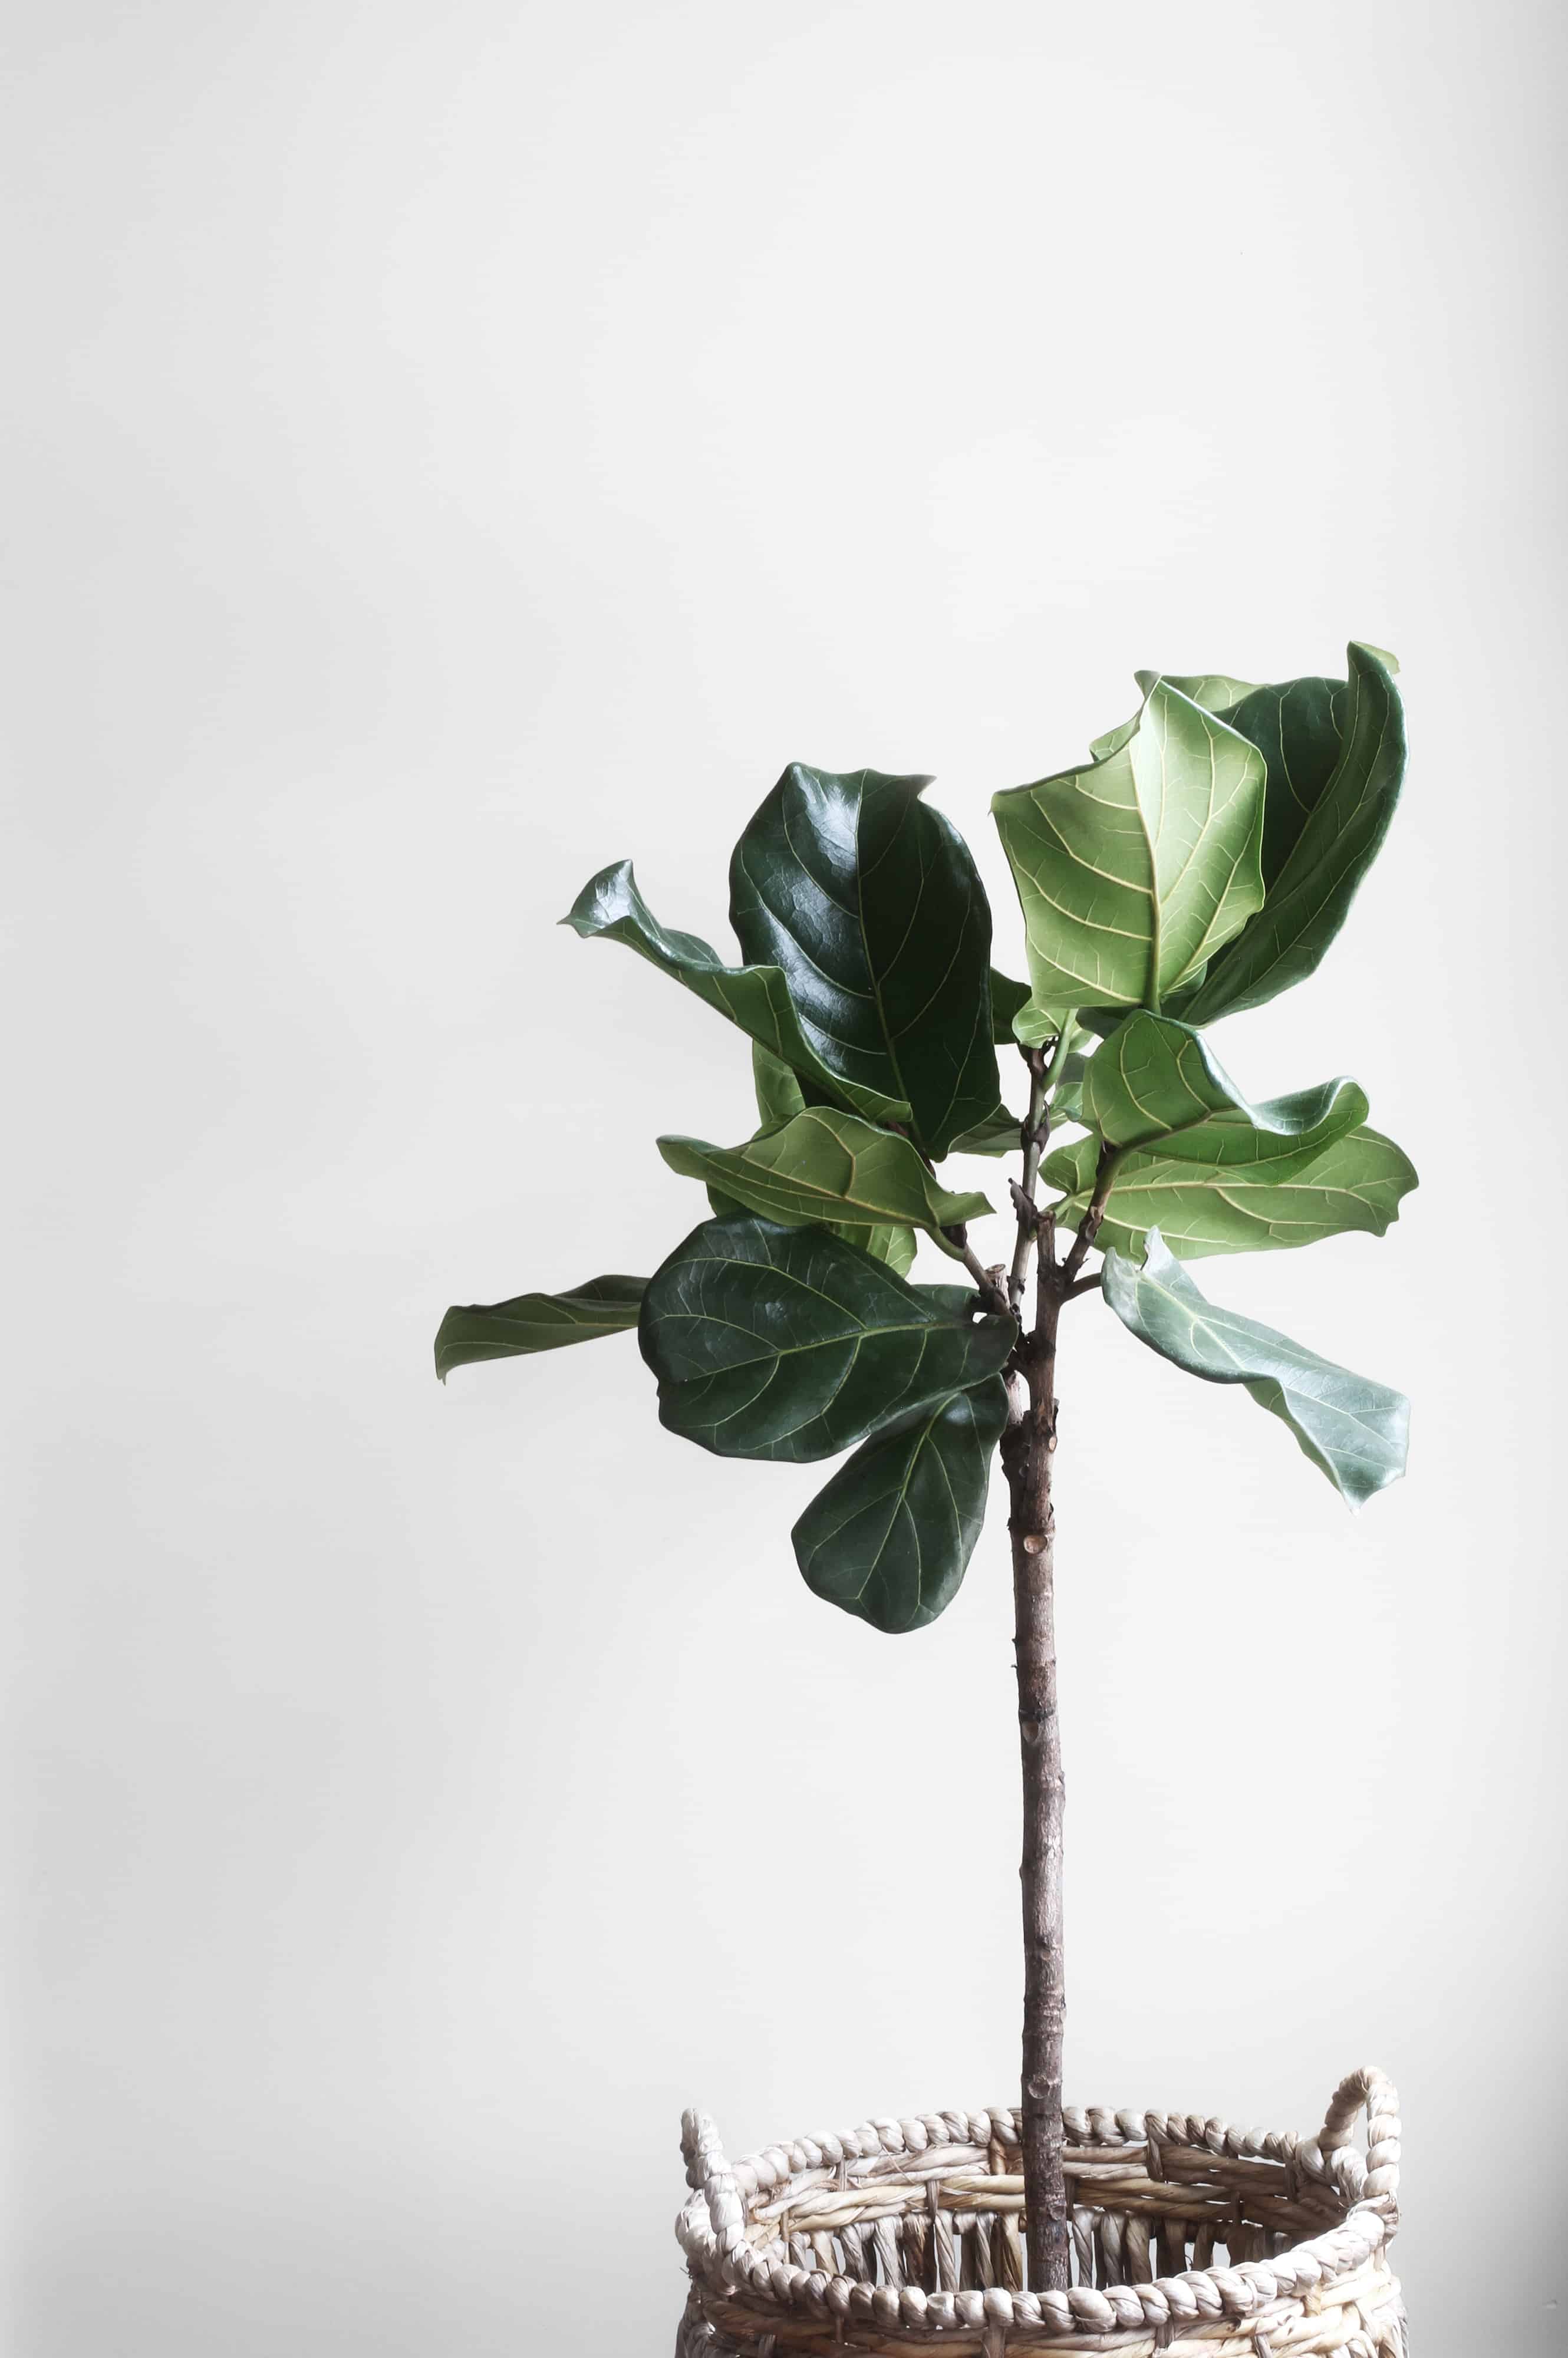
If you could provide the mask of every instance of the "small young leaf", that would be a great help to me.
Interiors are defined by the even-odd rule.
[[[1134,1336],[1162,1356],[1206,1381],[1240,1384],[1257,1402],[1290,1426],[1304,1454],[1323,1471],[1355,1509],[1405,1472],[1410,1404],[1401,1394],[1328,1362],[1271,1328],[1209,1303],[1165,1248],[1157,1229],[1150,1232],[1142,1268],[1113,1249],[1106,1254],[1102,1281],[1104,1298]]]
[[[974,1388],[950,1395],[905,1418],[861,1445],[816,1497],[794,1527],[792,1537],[801,1574],[814,1593],[887,1633],[903,1633],[934,1620],[956,1595],[983,1524],[990,1457],[1006,1422],[1008,1400],[1000,1378],[993,1376]]]
[[[818,1055],[816,1038],[802,1027],[784,973],[777,965],[727,966],[701,937],[659,925],[637,888],[630,860],[602,870],[586,887],[563,922],[586,939],[602,936],[627,946],[731,1021],[754,1042],[797,1074],[810,1077],[829,1098],[871,1118],[904,1121],[911,1109],[902,1097],[886,1093],[864,1078],[840,1072]]]
[[[1158,1005],[1184,983],[1263,905],[1260,851],[1265,771],[1258,750],[1164,681],[1156,681],[1125,741],[1087,767],[995,795],[992,807],[1021,898],[1034,1006],[1041,1011],[1117,1004]]]
[[[1217,1120],[1207,1135],[1221,1135],[1239,1159],[1233,1162],[1194,1162],[1170,1151],[1186,1141],[1167,1141],[1163,1152],[1126,1152],[1119,1162],[1097,1242],[1137,1257],[1150,1230],[1157,1227],[1170,1249],[1184,1260],[1232,1252],[1291,1249],[1352,1230],[1381,1235],[1397,1217],[1400,1200],[1419,1183],[1410,1161],[1393,1142],[1368,1127],[1353,1129],[1325,1147],[1303,1148],[1290,1137]],[[1087,1211],[1094,1182],[1098,1142],[1089,1135],[1050,1155],[1042,1170],[1045,1183],[1066,1190],[1056,1215],[1061,1225],[1076,1225]]]
[[[436,1373],[443,1382],[452,1368],[462,1365],[553,1349],[634,1327],[648,1280],[610,1274],[591,1280],[563,1294],[531,1293],[492,1305],[452,1306],[443,1317],[435,1343]]]
[[[993,1314],[975,1322],[954,1314],[871,1258],[817,1227],[786,1228],[749,1216],[707,1222],[683,1242],[649,1282],[639,1324],[639,1347],[659,1381],[660,1416],[665,1425],[719,1455],[804,1462],[838,1453],[920,1409],[1000,1371],[1016,1334],[1011,1319]]]
[[[974,1128],[952,1141],[948,1152],[997,1157],[1020,1151],[1021,1118],[1000,1101],[990,1115]]]
[[[759,1043],[752,1042],[753,1087],[761,1128],[770,1130],[790,1120],[805,1109],[806,1101],[798,1076],[789,1067]]]
[[[1006,976],[992,967],[989,976],[993,1041],[997,1045],[1011,1046],[1015,1041],[1014,1020],[1030,1003],[1032,996],[1031,987]]]
[[[957,1135],[985,1117],[998,1094],[989,990],[990,912],[971,854],[950,822],[919,799],[928,780],[861,770],[841,776],[796,763],[788,768],[743,832],[730,863],[730,919],[745,957],[782,972],[818,1065],[835,1076],[837,1097],[875,1119],[908,1121],[918,1146],[939,1160]],[[889,1115],[849,1096],[851,1087],[910,1110]]]
[[[657,1142],[665,1161],[676,1172],[709,1184],[762,1217],[786,1226],[894,1223],[925,1229],[946,1251],[962,1257],[942,1232],[992,1209],[984,1195],[952,1194],[941,1188],[910,1141],[834,1109],[808,1109],[776,1129],[762,1130],[743,1145],[724,1149],[687,1136],[662,1136]]]

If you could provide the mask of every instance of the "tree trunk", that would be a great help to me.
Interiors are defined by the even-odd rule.
[[[1036,1325],[1019,1358],[1029,1398],[1022,1418],[1005,1432],[1000,1453],[1010,1491],[1015,1608],[1015,1650],[1023,1796],[1023,1834],[1021,1869],[1025,1963],[1022,2090],[1022,2133],[1030,2284],[1033,2289],[1067,2289],[1070,2281],[1067,2204],[1063,2166],[1063,2050],[1065,2005],[1063,1938],[1063,1823],[1065,1790],[1059,1725],[1054,1614],[1054,1514],[1051,1493],[1057,1410],[1054,1393],[1059,1298],[1043,1285]]]

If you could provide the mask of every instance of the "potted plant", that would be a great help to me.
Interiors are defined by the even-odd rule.
[[[991,914],[968,849],[915,778],[789,767],[743,830],[730,868],[738,962],[655,920],[625,862],[596,875],[564,922],[622,943],[706,1001],[751,1042],[760,1126],[736,1144],[662,1137],[665,1162],[708,1189],[708,1213],[649,1279],[601,1275],[565,1292],[448,1311],[435,1343],[438,1371],[636,1328],[665,1426],[721,1455],[801,1463],[849,1453],[793,1528],[798,1567],[815,1594],[890,1633],[922,1628],[953,1598],[980,1531],[993,1453],[1009,1492],[1023,1807],[1024,2000],[1020,2102],[997,2111],[919,2115],[778,2147],[730,2169],[709,2121],[688,2114],[682,2132],[692,2193],[678,2224],[693,2282],[681,2347],[688,2352],[884,2351],[935,2338],[946,2351],[1403,2352],[1404,2319],[1385,2250],[1397,2221],[1398,2129],[1392,2090],[1371,2071],[1346,2081],[1317,2140],[1232,2130],[1196,2116],[1078,2111],[1064,2105],[1063,1786],[1053,1613],[1058,1335],[1065,1312],[1091,1298],[1180,1370],[1248,1391],[1355,1508],[1404,1471],[1408,1408],[1402,1397],[1206,1298],[1186,1266],[1203,1256],[1299,1246],[1352,1229],[1382,1235],[1416,1175],[1346,1077],[1251,1104],[1219,1066],[1202,1027],[1270,1000],[1315,969],[1385,834],[1403,775],[1403,724],[1391,657],[1353,644],[1346,677],[1271,685],[1140,673],[1141,708],[1076,767],[997,795],[992,806],[1022,907],[1027,984],[991,968]],[[946,1157],[1017,1152],[1007,1249],[992,1260],[974,1238],[987,1197],[943,1184]],[[953,1283],[911,1281],[917,1236],[953,1261]],[[997,1045],[1022,1057],[1027,1103],[1002,1101]],[[1365,2159],[1349,2136],[1362,2108],[1370,2120]]]

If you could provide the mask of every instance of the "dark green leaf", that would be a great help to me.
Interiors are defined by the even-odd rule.
[[[497,1304],[453,1306],[444,1315],[435,1343],[436,1372],[443,1382],[451,1369],[461,1365],[549,1350],[635,1326],[648,1280],[621,1275],[597,1277],[563,1294],[529,1293]]]
[[[1033,1005],[1044,1026],[1056,1010],[1141,1003],[1153,1008],[1192,978],[1263,903],[1260,856],[1265,766],[1256,748],[1163,681],[1156,681],[1126,740],[1092,765],[995,795],[992,806],[1022,904]]]
[[[900,1277],[906,1276],[915,1259],[916,1240],[913,1228],[894,1223],[881,1223],[869,1226],[855,1222],[825,1221],[820,1224],[830,1232],[892,1268]],[[736,1196],[711,1184],[705,1188],[711,1210],[718,1218],[745,1213],[749,1207]]]
[[[1030,1004],[1032,994],[1030,985],[1007,977],[992,967],[989,976],[992,1019],[992,1033],[994,1044],[1011,1047],[1016,1037],[1013,1027],[1014,1020]]]
[[[659,926],[637,888],[630,860],[605,869],[589,883],[564,922],[584,937],[605,936],[624,944],[702,999],[796,1074],[807,1076],[837,1099],[873,1118],[907,1121],[910,1111],[907,1101],[825,1064],[817,1055],[815,1033],[801,1025],[784,974],[777,965],[727,966],[701,937]]]
[[[1357,1128],[1321,1150],[1237,1122],[1229,1132],[1230,1147],[1241,1159],[1222,1164],[1187,1161],[1169,1150],[1159,1154],[1130,1150],[1119,1161],[1098,1242],[1139,1258],[1147,1231],[1157,1227],[1171,1249],[1184,1260],[1221,1253],[1293,1248],[1352,1230],[1381,1235],[1397,1217],[1400,1201],[1418,1183],[1412,1165],[1394,1143],[1369,1128]],[[1063,1225],[1076,1225],[1085,1214],[1092,1189],[1098,1143],[1091,1135],[1049,1156],[1042,1175],[1067,1195],[1057,1214]]]
[[[917,1411],[1000,1371],[1016,1331],[1011,1319],[994,1314],[974,1322],[957,1317],[875,1260],[818,1228],[784,1228],[748,1217],[707,1222],[682,1243],[650,1281],[639,1325],[640,1348],[659,1380],[661,1421],[719,1455],[802,1462],[835,1454]]]
[[[1184,1023],[1141,1011],[1130,1015],[1090,1058],[1070,1058],[1056,1107],[1067,1119],[1081,1122],[1113,1146],[1150,1146],[1159,1140],[1162,1154],[1224,1166],[1255,1161],[1283,1177],[1280,1155],[1313,1154],[1367,1120],[1368,1100],[1355,1082],[1341,1078],[1257,1106],[1249,1104],[1220,1067],[1202,1036]],[[1269,1141],[1259,1154],[1251,1132]]]
[[[1272,869],[1264,907],[1212,961],[1203,982],[1171,1011],[1197,1024],[1262,1003],[1313,973],[1342,925],[1356,892],[1385,837],[1400,789],[1406,755],[1402,709],[1386,659],[1366,646],[1351,644],[1348,684],[1307,680],[1257,692],[1227,719],[1254,735],[1271,760],[1267,856]]]
[[[1305,1455],[1325,1473],[1352,1508],[1359,1505],[1404,1474],[1410,1404],[1400,1393],[1328,1362],[1269,1327],[1208,1303],[1164,1246],[1157,1230],[1150,1231],[1143,1268],[1110,1250],[1102,1273],[1104,1298],[1137,1338],[1184,1370],[1210,1382],[1240,1384],[1255,1401],[1291,1427]]]
[[[865,1226],[889,1222],[926,1230],[946,1251],[957,1252],[942,1230],[983,1215],[992,1208],[982,1195],[948,1193],[940,1186],[909,1140],[834,1109],[814,1108],[737,1147],[723,1148],[680,1135],[659,1138],[659,1151],[673,1170],[711,1184],[755,1213],[784,1225]]]
[[[968,847],[945,817],[918,799],[928,780],[862,770],[842,776],[794,763],[748,825],[730,861],[731,921],[745,957],[783,973],[818,1071],[830,1074],[838,1097],[875,1119],[909,1120],[917,1143],[935,1159],[992,1108],[998,1094],[989,980],[990,911]],[[908,1113],[886,1111],[902,1101]]]
[[[909,1632],[933,1621],[956,1595],[983,1524],[990,1457],[1006,1422],[1008,1396],[999,1376],[913,1413],[861,1445],[814,1498],[791,1533],[801,1573],[814,1593],[887,1633]]]

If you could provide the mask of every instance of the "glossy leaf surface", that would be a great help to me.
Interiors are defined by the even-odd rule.
[[[808,1076],[831,1097],[872,1118],[907,1121],[911,1111],[905,1099],[838,1070],[818,1056],[816,1030],[802,1025],[781,967],[763,963],[730,967],[701,937],[659,925],[637,888],[630,860],[605,869],[588,884],[564,922],[585,938],[604,936],[627,946],[731,1021],[755,1043],[798,1075]]]
[[[1265,773],[1258,750],[1162,679],[1154,683],[1127,740],[1092,765],[995,795],[992,806],[1022,905],[1034,1010],[1050,1011],[1116,1004],[1160,1005],[1236,934],[1264,901],[1260,858]]]
[[[459,1305],[449,1309],[441,1322],[435,1342],[436,1372],[442,1381],[458,1366],[550,1350],[635,1326],[647,1280],[620,1275],[599,1276],[562,1294],[531,1293],[492,1305]]]
[[[1291,1249],[1352,1230],[1381,1235],[1398,1216],[1400,1200],[1418,1184],[1412,1165],[1395,1143],[1368,1127],[1354,1129],[1325,1149],[1310,1147],[1238,1123],[1232,1130],[1232,1148],[1242,1158],[1223,1165],[1184,1159],[1174,1153],[1129,1150],[1118,1163],[1098,1242],[1139,1258],[1148,1231],[1157,1227],[1170,1249],[1183,1260],[1232,1252]],[[1042,1173],[1047,1184],[1066,1191],[1057,1219],[1072,1227],[1085,1215],[1092,1190],[1098,1143],[1091,1135],[1049,1156]]]
[[[776,1129],[762,1130],[743,1145],[724,1149],[687,1136],[663,1136],[658,1150],[672,1169],[711,1184],[752,1211],[784,1225],[852,1223],[871,1227],[885,1221],[925,1229],[947,1252],[958,1251],[940,1232],[991,1210],[984,1195],[944,1191],[909,1141],[835,1109],[806,1109]]]
[[[793,764],[749,823],[735,849],[730,867],[730,919],[746,958],[783,973],[818,1071],[832,1075],[838,1097],[874,1118],[907,1120],[924,1151],[939,1160],[956,1136],[987,1115],[998,1095],[989,990],[990,910],[968,849],[946,817],[919,800],[927,780],[863,770],[842,775]],[[901,1103],[910,1109],[901,1116],[882,1110]]]
[[[1083,1123],[1117,1147],[1161,1145],[1162,1153],[1227,1167],[1239,1162],[1260,1162],[1281,1177],[1281,1158],[1314,1153],[1367,1120],[1368,1100],[1357,1084],[1344,1077],[1270,1101],[1250,1105],[1222,1069],[1203,1037],[1184,1023],[1140,1011],[1130,1015],[1090,1058],[1070,1060],[1055,1104],[1064,1118]],[[1268,1142],[1260,1149],[1248,1133],[1258,1133]]]
[[[864,1443],[836,1473],[798,1520],[791,1535],[800,1570],[812,1592],[885,1632],[903,1634],[935,1620],[957,1593],[983,1524],[991,1456],[1007,1420],[1007,1396],[999,1376],[935,1402]]]
[[[891,1268],[901,1277],[907,1276],[916,1256],[915,1231],[905,1226],[891,1223],[868,1226],[852,1222],[821,1222],[827,1231]],[[746,1214],[748,1206],[719,1187],[709,1184],[706,1190],[710,1208],[716,1217],[725,1218]]]
[[[1349,1504],[1357,1507],[1405,1473],[1410,1403],[1398,1392],[1327,1361],[1276,1331],[1208,1302],[1164,1246],[1157,1231],[1150,1234],[1143,1267],[1114,1251],[1107,1253],[1102,1282],[1105,1299],[1133,1335],[1165,1358],[1206,1381],[1241,1385],[1257,1402],[1288,1425],[1306,1455],[1328,1476]]]
[[[639,1322],[639,1347],[659,1381],[660,1416],[666,1427],[720,1455],[801,1462],[831,1455],[1000,1370],[1013,1340],[1013,1323],[1005,1317],[961,1318],[880,1263],[819,1228],[785,1228],[746,1217],[707,1222],[682,1243],[650,1281]]]
[[[1226,718],[1257,741],[1269,758],[1269,810],[1265,842],[1268,891],[1265,905],[1213,960],[1202,982],[1172,1011],[1196,1024],[1263,1003],[1312,973],[1341,927],[1358,886],[1385,837],[1402,784],[1406,751],[1402,708],[1385,656],[1355,643],[1350,646],[1348,684],[1308,679],[1257,691]]]

